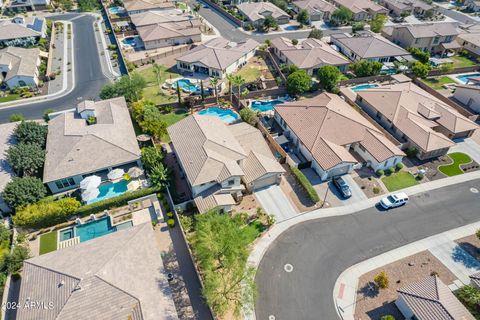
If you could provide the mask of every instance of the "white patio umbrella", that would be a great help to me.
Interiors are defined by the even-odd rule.
[[[92,200],[96,198],[100,193],[99,189],[98,188],[94,188],[92,189],[88,189],[83,192],[81,196],[83,201],[87,202]]]
[[[116,180],[122,178],[125,173],[126,172],[122,169],[113,169],[115,170],[110,171],[107,176],[110,180]]]
[[[140,188],[140,182],[137,180],[134,180],[130,181],[127,185],[127,187],[128,191],[134,191]]]
[[[97,188],[101,183],[101,178],[98,176],[94,175],[84,178],[80,183],[80,188],[84,190],[93,189]]]
[[[141,168],[137,167],[133,167],[129,169],[127,173],[130,177],[135,178],[137,178],[141,176],[144,172]]]

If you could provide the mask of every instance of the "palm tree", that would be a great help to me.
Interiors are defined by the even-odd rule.
[[[161,85],[160,80],[161,82],[161,76],[162,70],[161,66],[156,63],[154,63],[152,67],[153,68],[153,72],[155,76],[157,83],[158,87],[159,85],[159,90],[161,90]]]
[[[226,75],[228,82],[229,80],[229,86],[230,100],[232,103],[232,94],[233,96],[232,87],[232,83],[235,77],[233,74],[228,74]]]
[[[153,186],[159,189],[163,189],[167,184],[168,183],[169,175],[168,168],[165,168],[162,163],[159,163],[152,167],[149,173],[149,177]]]
[[[233,79],[233,84],[237,86],[238,90],[238,101],[240,101],[241,93],[241,86],[245,83],[245,79],[241,76],[239,75],[235,75]]]
[[[210,78],[210,82],[214,89],[214,94],[216,98],[216,102],[218,105],[218,99],[217,88],[218,82],[219,80],[217,76],[212,77],[214,78]]]

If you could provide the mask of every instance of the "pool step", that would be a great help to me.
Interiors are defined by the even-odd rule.
[[[77,237],[72,238],[64,241],[60,241],[58,244],[57,249],[58,250],[69,247],[73,246],[80,243],[80,237],[77,236]]]

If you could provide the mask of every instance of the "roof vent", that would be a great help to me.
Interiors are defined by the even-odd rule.
[[[64,286],[65,283],[64,280],[61,280],[58,285],[59,288],[63,286]]]

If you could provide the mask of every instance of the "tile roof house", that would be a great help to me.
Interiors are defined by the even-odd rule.
[[[283,104],[276,105],[274,118],[281,127],[285,130],[283,134],[295,146],[296,152],[301,154],[307,161],[311,161],[311,168],[315,170],[322,180],[351,172],[359,162],[353,153],[359,155],[367,164],[375,170],[385,169],[393,167],[400,162],[405,154],[376,127],[337,95],[326,93],[322,93],[316,97]]]
[[[356,101],[359,106],[400,141],[405,141],[405,147],[415,147],[418,152],[417,157],[421,159],[436,157],[446,154],[454,143],[451,139],[471,136],[478,127],[475,123],[462,115],[448,105],[428,93],[411,82],[407,82],[357,91]]]
[[[266,16],[271,16],[278,22],[276,23],[280,25],[289,23],[290,15],[270,2],[253,2],[249,3],[242,3],[237,6],[239,13],[247,19],[250,24],[257,27],[263,25]]]
[[[284,170],[274,157],[259,130],[245,123],[226,125],[219,118],[194,114],[167,128],[176,154],[191,189],[195,204],[201,213],[219,205],[224,211],[229,211],[231,206],[236,203],[234,197],[238,199],[245,188],[241,183],[242,180],[248,191],[279,183]]]
[[[200,19],[189,14],[185,14],[182,10],[174,9],[170,10],[153,10],[149,11],[139,14],[132,14],[130,17],[131,21],[137,28],[148,25],[166,23],[172,22],[176,23],[190,21],[195,25],[199,25],[199,21]]]
[[[11,180],[15,175],[10,165],[6,160],[6,152],[8,148],[16,143],[13,133],[18,123],[6,123],[4,124],[0,124],[0,213],[5,212],[10,212],[10,208],[7,206],[2,197],[2,193],[5,187]]]
[[[338,7],[345,7],[353,12],[353,20],[358,21],[364,21],[373,19],[379,14],[388,14],[388,10],[372,1],[368,0],[332,0],[334,4]]]
[[[436,276],[432,276],[406,286],[398,290],[398,299],[394,302],[406,319],[431,320],[472,320],[476,319],[472,315],[455,296],[447,286]]]
[[[291,40],[283,37],[271,40],[271,45],[273,51],[282,63],[293,64],[302,69],[306,70],[308,74],[315,75],[320,67],[327,65],[333,65],[337,67],[342,71],[346,71],[350,61],[331,47],[326,43],[320,40],[312,38],[309,38],[296,45],[293,44]]]
[[[60,113],[55,116],[49,121],[44,169],[43,182],[47,184],[53,194],[76,188],[84,177],[93,174],[99,175],[103,180],[107,179],[108,172],[119,167],[126,169],[135,166],[141,166],[140,157],[140,151],[131,119],[124,96],[112,99],[94,102],[87,100],[78,104],[76,109]],[[95,124],[88,124],[87,119],[95,118]]]
[[[456,40],[463,48],[467,50],[476,55],[480,55],[480,32],[476,33],[463,33],[459,34]]]
[[[337,8],[332,4],[326,1],[322,0],[301,0],[292,2],[293,9],[297,14],[300,10],[305,9],[309,14],[310,22],[315,21],[321,21],[319,20],[329,21],[333,13]]]
[[[465,106],[477,113],[480,113],[480,86],[479,82],[475,82],[472,84],[466,84],[462,85],[458,84],[456,85],[454,95],[453,93],[453,98]]]
[[[170,288],[166,276],[153,229],[148,222],[140,225],[66,248],[26,260],[24,263],[18,301],[44,302],[47,308],[19,308],[16,312],[16,320],[40,319],[45,320],[94,319],[167,320],[174,320],[178,319]]]
[[[357,32],[356,34],[352,35],[346,33],[342,34],[333,34],[330,38],[332,43],[340,49],[338,50],[353,61],[357,61],[363,59],[371,61],[385,62],[389,62],[402,57],[410,56],[410,53],[381,36],[370,32]]]
[[[145,25],[136,28],[145,49],[147,50],[184,44],[190,44],[196,42],[201,42],[202,38],[200,28],[201,24],[199,20],[192,21],[188,21],[170,22]]]
[[[391,41],[405,49],[411,47],[418,48],[422,51],[443,54],[449,50],[459,50],[461,47],[455,40],[460,33],[455,23],[446,22],[444,23],[429,23],[423,24],[403,25],[387,26],[383,28],[382,35]]]
[[[413,14],[418,17],[433,16],[436,11],[436,7],[425,2],[421,0],[380,0],[379,4],[390,10],[390,13],[398,17],[399,17],[405,14],[408,15]]]
[[[176,58],[178,70],[207,74],[212,77],[216,76],[222,79],[228,74],[235,72],[241,66],[245,64],[254,56],[259,43],[252,39],[248,38],[243,42],[235,43],[221,37],[210,40],[195,47]]]
[[[475,12],[479,12],[480,10],[480,1],[476,0],[465,0],[463,3],[463,4],[467,9],[468,10]]]
[[[159,0],[123,0],[123,6],[128,14],[131,15],[135,14],[142,13],[152,10],[170,10],[175,9],[175,3],[171,1]]]
[[[41,38],[45,37],[46,31],[46,22],[44,18],[38,17],[29,17],[17,16],[12,19],[8,20],[0,20],[0,47],[18,45],[19,42],[24,41],[28,41],[34,44]]]
[[[0,82],[5,82],[10,88],[27,86],[32,87],[37,87],[39,82],[39,74],[38,67],[41,62],[40,55],[41,51],[37,48],[24,48],[11,46],[0,50]]]

